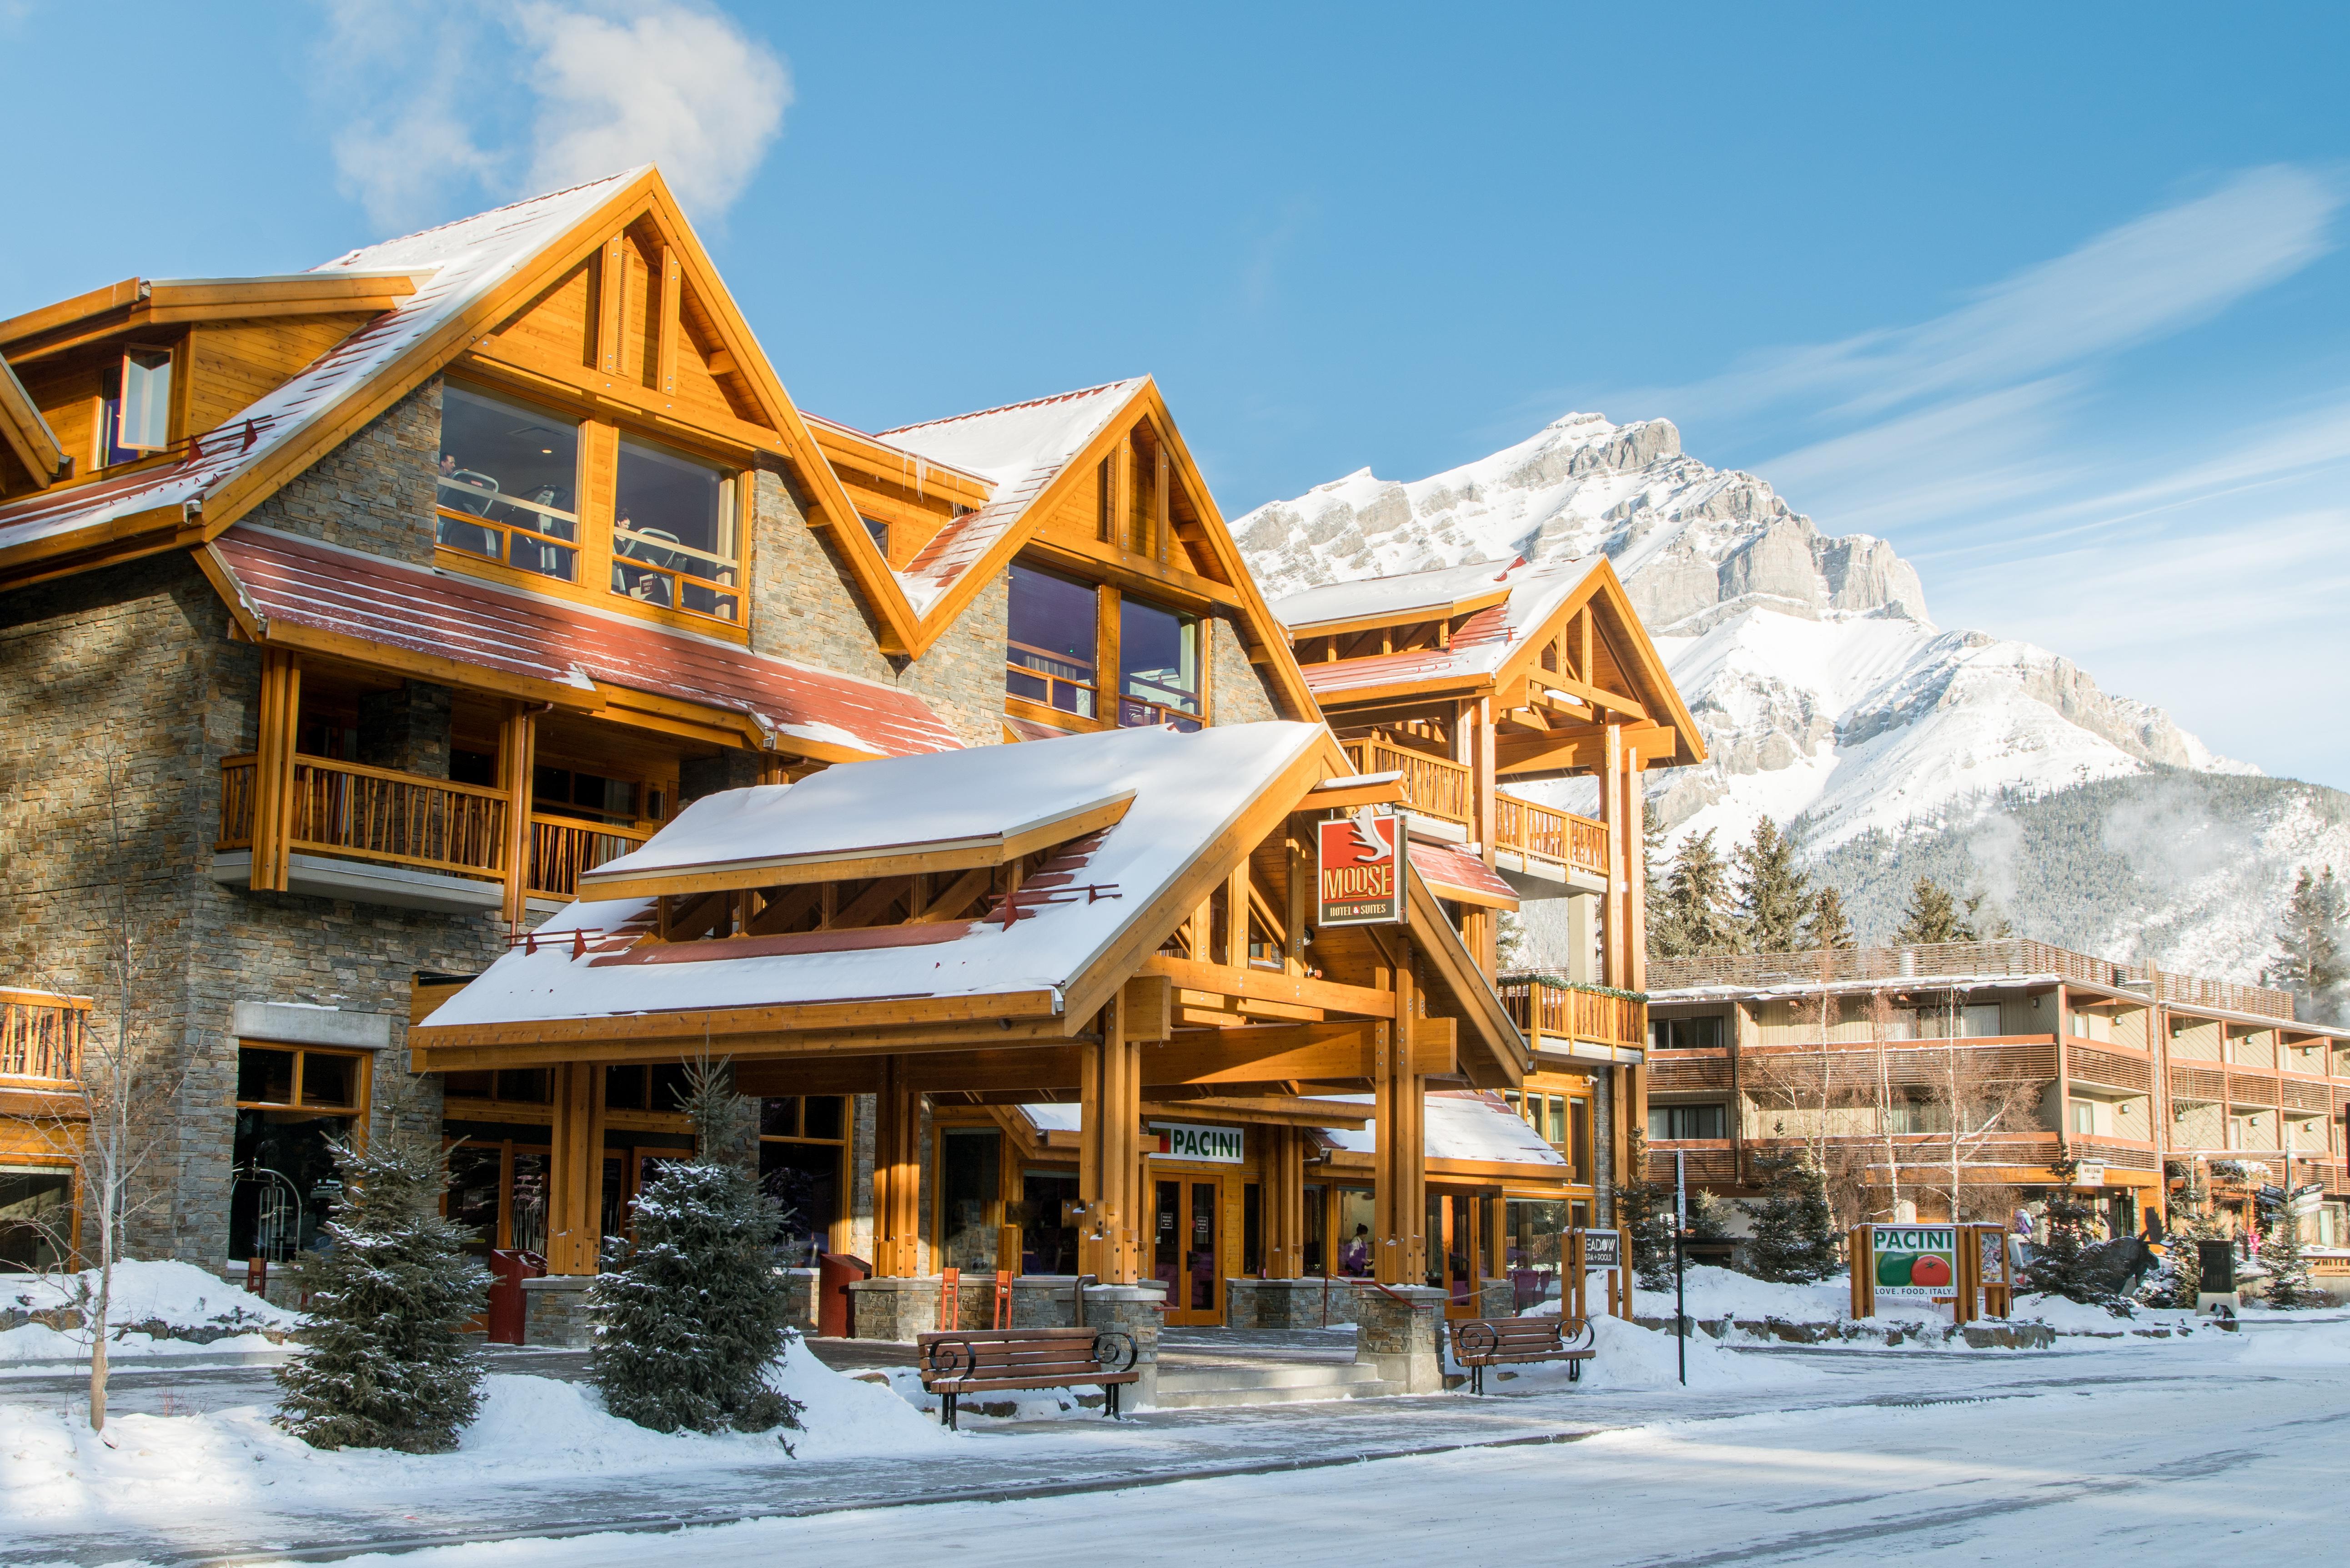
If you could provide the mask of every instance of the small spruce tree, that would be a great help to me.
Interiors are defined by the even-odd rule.
[[[1856,936],[1840,891],[1832,885],[1823,885],[1816,892],[1804,921],[1799,940],[1801,950],[1811,951],[1854,949],[1856,945]]]
[[[1750,1218],[1752,1234],[1747,1248],[1750,1271],[1764,1281],[1805,1284],[1832,1276],[1842,1267],[1839,1238],[1824,1176],[1804,1150],[1756,1155],[1753,1165],[1763,1197],[1742,1205]]]
[[[1737,951],[1738,929],[1732,912],[1727,867],[1714,847],[1712,829],[1683,839],[1665,880],[1662,922],[1656,928],[1650,951],[1658,957],[1691,957]]]
[[[2312,1021],[2340,1023],[2350,1014],[2350,892],[2338,881],[2331,866],[2314,875],[2306,866],[2301,868],[2277,935],[2278,952],[2263,971],[2262,983],[2293,992],[2301,1015]]]
[[[1915,880],[1909,903],[1895,940],[1900,945],[1919,945],[1975,940],[1975,933],[1966,921],[1953,895],[1930,877],[1921,876]]]
[[[2288,1310],[2314,1306],[2328,1299],[2314,1286],[2298,1221],[2281,1205],[2271,1221],[2260,1259],[2269,1274],[2264,1298],[2270,1306]]]
[[[769,1385],[769,1368],[780,1362],[794,1335],[786,1313],[785,1284],[774,1249],[779,1210],[760,1188],[747,1154],[755,1147],[752,1103],[733,1092],[726,1063],[689,1063],[681,1102],[699,1136],[696,1158],[667,1164],[646,1183],[632,1210],[634,1242],[619,1250],[616,1267],[598,1276],[589,1293],[598,1328],[588,1371],[611,1413],[657,1431],[796,1428],[799,1406]]]
[[[2078,1161],[2069,1157],[2052,1161],[2050,1168],[2058,1179],[2044,1199],[2049,1237],[2022,1272],[2020,1282],[2025,1292],[2058,1295],[2078,1303],[2113,1306],[2117,1295],[2112,1282],[2095,1264],[2090,1224],[2094,1206],[2072,1186]]]
[[[1794,847],[1767,814],[1759,819],[1749,840],[1733,850],[1737,899],[1734,917],[1740,942],[1747,952],[1775,953],[1801,950],[1803,925],[1814,902],[1809,877],[1797,867]]]
[[[278,1425],[317,1449],[379,1448],[422,1454],[450,1450],[477,1412],[484,1368],[465,1330],[485,1303],[487,1275],[461,1251],[467,1232],[437,1212],[446,1184],[446,1158],[435,1135],[410,1123],[362,1150],[347,1141],[334,1150],[341,1186],[339,1203],[324,1230],[328,1248],[302,1259],[299,1280],[309,1299],[309,1321],[302,1334],[309,1353],[278,1367]]]

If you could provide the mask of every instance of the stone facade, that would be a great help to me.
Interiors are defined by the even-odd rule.
[[[435,543],[434,504],[441,426],[441,382],[436,377],[416,389],[255,507],[247,519],[255,524],[416,565],[432,565]]]
[[[1219,725],[1273,721],[1282,716],[1256,667],[1249,661],[1235,614],[1226,612],[1211,618],[1208,623],[1213,722]]]

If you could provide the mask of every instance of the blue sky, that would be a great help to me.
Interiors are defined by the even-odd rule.
[[[2160,703],[2217,747],[2272,770],[2350,788],[2350,268],[2342,253],[2350,139],[2340,83],[2350,12],[2339,6],[1582,6],[795,7],[579,0],[379,0],[109,8],[109,91],[92,93],[86,9],[56,0],[0,0],[0,129],[41,172],[0,255],[0,313],[120,278],[282,271],[612,164],[659,156],[793,393],[810,409],[871,429],[1147,371],[1158,376],[1228,515],[1360,467],[1409,479],[1482,455],[1573,408],[1676,420],[1693,455],[1760,472],[1827,530],[1879,533],[1919,565],[1937,621],[2032,639],[2078,660],[2108,690]]]

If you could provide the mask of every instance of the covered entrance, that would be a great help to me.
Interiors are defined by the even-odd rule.
[[[1220,1265],[1226,1177],[1170,1174],[1155,1176],[1153,1275],[1167,1286],[1165,1321],[1171,1325],[1216,1325],[1224,1322],[1223,1270]]]
[[[1429,1257],[1427,1284],[1445,1290],[1445,1311],[1449,1317],[1475,1318],[1490,1315],[1483,1309],[1483,1288],[1488,1282],[1507,1277],[1502,1264],[1501,1234],[1503,1199],[1500,1189],[1431,1188],[1428,1193]]]

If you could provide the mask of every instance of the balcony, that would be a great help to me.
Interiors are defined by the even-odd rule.
[[[534,817],[530,824],[532,846],[527,890],[531,898],[567,900],[577,898],[579,874],[635,850],[652,836],[650,831],[608,825],[575,822],[551,817]]]
[[[1497,867],[1516,883],[1521,877],[1604,890],[1609,867],[1607,825],[1498,792],[1494,798],[1493,838]],[[1459,827],[1464,837],[1476,837],[1476,775],[1471,766],[1377,739],[1358,739],[1341,742],[1358,774],[1399,773],[1406,805],[1412,813]]]
[[[1496,989],[1514,1023],[1532,1048],[1604,1061],[1638,1061],[1647,1033],[1647,1002],[1624,992],[1581,986],[1538,975],[1503,977]]]
[[[37,991],[0,989],[0,1078],[8,1087],[39,1090],[77,1083],[91,999]]]

